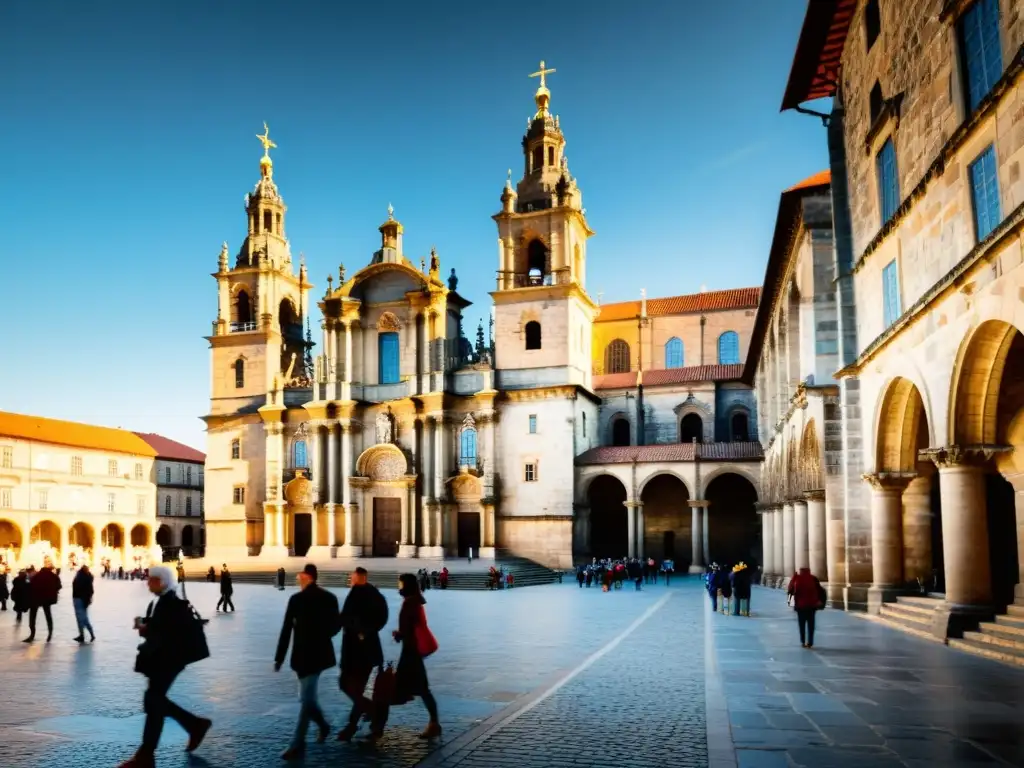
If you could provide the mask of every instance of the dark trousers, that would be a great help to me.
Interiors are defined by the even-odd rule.
[[[816,609],[812,608],[804,608],[796,610],[798,622],[800,638],[802,644],[813,645],[814,639]]]
[[[349,727],[353,729],[357,728],[361,715],[366,714],[370,716],[371,720],[375,720],[375,709],[373,703],[365,694],[367,684],[373,669],[372,666],[360,667],[343,670],[340,679],[340,686],[344,692],[353,702],[353,706],[349,716]],[[373,722],[371,727],[376,728],[377,723]]]
[[[144,695],[144,709],[146,716],[143,734],[142,751],[152,754],[158,745],[166,717],[170,717],[180,724],[184,730],[190,734],[194,732],[201,720],[168,699],[167,694],[179,672],[158,673],[149,679],[149,685]]]
[[[233,604],[231,594],[222,594],[217,604],[216,610],[220,610],[222,606],[225,613],[230,606],[230,611],[235,611],[235,607]]]
[[[53,628],[53,622],[50,604],[45,604],[40,606],[34,605],[30,607],[29,614],[29,620],[30,638],[34,638],[36,631],[36,626],[37,612],[41,609],[43,612],[47,626],[48,633],[48,637],[52,636]]]

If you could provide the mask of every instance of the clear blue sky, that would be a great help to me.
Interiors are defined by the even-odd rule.
[[[243,196],[257,180],[261,149],[255,135],[267,120],[276,143],[275,175],[288,207],[287,230],[294,254],[305,253],[318,297],[342,260],[350,273],[370,260],[389,201],[405,227],[406,254],[416,260],[436,244],[444,273],[456,267],[462,293],[471,299],[467,336],[487,312],[496,268],[496,213],[507,168],[522,169],[521,141],[537,81],[526,78],[541,58],[559,71],[549,78],[553,111],[561,116],[571,170],[579,181],[595,236],[588,247],[588,290],[608,301],[675,294],[761,283],[780,190],[826,167],[826,136],[819,120],[778,111],[806,4],[804,0],[665,0],[632,4],[600,0],[533,5],[462,0],[441,3],[227,2],[43,2],[7,0],[0,9],[3,272],[0,295],[6,319],[0,409],[162,433],[203,449],[209,386],[208,332],[216,313],[215,265],[222,240],[235,252],[245,235]]]

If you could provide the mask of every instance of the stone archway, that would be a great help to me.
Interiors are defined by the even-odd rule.
[[[755,507],[758,497],[754,484],[746,477],[735,472],[725,471],[715,476],[706,487],[704,495],[708,503],[708,540],[707,547],[711,561],[723,566],[730,566],[742,561],[753,568],[760,563],[762,552],[760,522]]]
[[[688,504],[690,495],[685,483],[673,474],[659,474],[647,481],[640,492],[640,499],[643,504],[644,533],[643,552],[645,557],[652,557],[659,563],[666,559],[674,560],[677,571],[684,571],[692,557],[692,514]]]
[[[173,546],[173,535],[170,527],[166,525],[161,525],[158,529],[156,535],[156,541],[158,545],[166,549]]]
[[[628,552],[628,522],[627,511],[624,503],[627,498],[626,488],[618,478],[610,475],[599,475],[590,482],[587,492],[591,521],[591,553],[598,558],[623,558]]]
[[[89,564],[91,562],[95,543],[95,535],[92,526],[82,522],[76,522],[68,528],[68,552],[64,554],[64,559],[71,565]]]
[[[477,555],[484,543],[485,514],[481,503],[482,489],[479,479],[475,475],[465,472],[458,475],[450,481],[451,495],[456,504],[454,520],[455,526],[454,536],[458,557],[466,557],[470,551]]]
[[[401,449],[389,442],[381,442],[365,450],[356,461],[357,476],[352,479],[353,488],[358,489],[362,497],[361,534],[362,546],[375,556],[404,556],[413,554],[413,538],[415,522],[415,476],[408,474],[408,461]],[[446,517],[441,506],[424,511],[424,538],[436,539],[437,554],[441,554],[441,548],[450,544],[445,538]],[[378,426],[378,439],[392,435]]]
[[[139,523],[133,526],[130,532],[130,543],[133,548],[137,547],[141,548],[151,546],[151,533],[150,529],[147,525]]]
[[[19,559],[21,550],[23,545],[23,539],[21,530],[14,522],[4,519],[0,519],[0,554],[8,565],[11,565]]]
[[[101,530],[100,537],[101,546],[119,550],[124,547],[124,529],[119,525],[115,523],[110,523]]]

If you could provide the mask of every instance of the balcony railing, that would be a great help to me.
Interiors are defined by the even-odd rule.
[[[242,322],[231,322],[229,325],[229,332],[233,333],[240,332],[248,332],[257,330],[257,323],[254,321],[246,321]]]
[[[571,272],[567,267],[548,274],[538,272],[522,273],[498,271],[498,278],[499,285],[511,276],[513,287],[517,288],[558,285],[568,285],[571,281]]]

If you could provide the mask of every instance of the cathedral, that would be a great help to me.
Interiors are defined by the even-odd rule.
[[[314,357],[308,323],[312,287],[304,262],[294,263],[285,229],[286,207],[274,178],[269,131],[263,131],[259,181],[246,199],[248,235],[234,258],[224,244],[217,268],[218,312],[210,337],[212,382],[206,466],[207,555],[214,559],[271,558],[437,557],[469,554],[487,558],[502,550],[560,568],[592,556],[666,556],[698,569],[717,554],[756,562],[761,549],[756,503],[762,450],[757,438],[756,398],[742,368],[760,292],[754,288],[600,306],[586,290],[587,241],[592,235],[579,187],[568,166],[560,118],[552,113],[543,62],[532,116],[523,140],[523,177],[513,186],[510,172],[494,217],[500,239],[490,344],[479,329],[475,346],[462,335],[462,314],[471,303],[458,292],[455,271],[444,277],[436,251],[417,265],[403,250],[403,227],[389,205],[378,251],[352,276],[342,267],[317,302],[323,321],[322,353]]]

